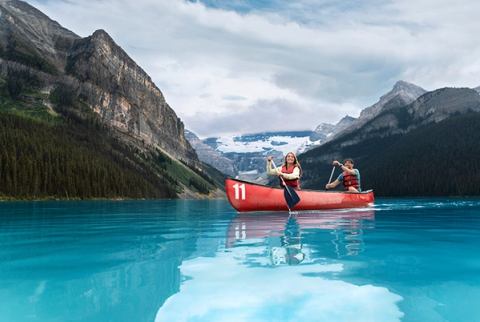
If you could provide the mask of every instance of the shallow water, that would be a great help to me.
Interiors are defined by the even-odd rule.
[[[479,199],[378,199],[374,208],[323,212],[237,214],[226,201],[34,202],[0,203],[0,321],[317,321],[480,321],[480,203]]]

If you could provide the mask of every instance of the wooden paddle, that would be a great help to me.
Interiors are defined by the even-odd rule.
[[[284,192],[284,197],[288,207],[289,211],[300,201],[300,198],[294,189],[286,185],[286,184],[282,176],[280,175],[279,177],[281,180],[283,184]],[[274,164],[273,158],[271,161],[274,168],[276,169],[275,162]]]

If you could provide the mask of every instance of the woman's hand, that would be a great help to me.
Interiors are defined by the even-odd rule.
[[[340,162],[336,160],[334,161],[333,161],[332,165],[335,166],[340,166],[340,167],[344,165],[340,163]]]
[[[271,162],[273,158],[271,157],[273,156],[268,156],[267,159],[268,162]]]

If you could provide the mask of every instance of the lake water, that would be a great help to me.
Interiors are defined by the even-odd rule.
[[[0,321],[327,321],[480,321],[480,199],[378,199],[374,208],[323,212],[238,214],[224,201],[24,202],[0,203]]]

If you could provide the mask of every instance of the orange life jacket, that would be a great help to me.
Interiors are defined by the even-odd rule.
[[[359,183],[358,176],[355,174],[351,174],[345,171],[344,173],[343,171],[343,184],[345,188],[345,190],[348,190],[349,187],[353,187],[359,190]]]

